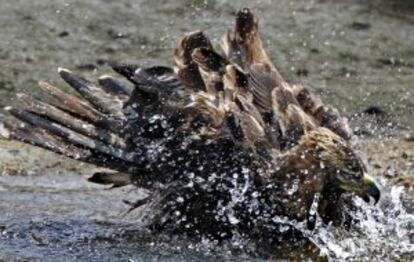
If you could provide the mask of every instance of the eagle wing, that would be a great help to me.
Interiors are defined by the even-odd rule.
[[[41,100],[24,93],[17,96],[22,105],[17,108],[9,108],[10,113],[20,121],[0,121],[0,135],[41,147],[69,157],[119,171],[122,176],[120,180],[118,174],[100,173],[92,177],[92,181],[122,186],[131,182],[145,187],[148,181],[165,181],[164,174],[153,174],[151,166],[167,154],[162,150],[189,141],[204,139],[215,141],[230,139],[242,149],[251,152],[260,160],[267,160],[295,145],[304,134],[319,126],[325,126],[347,139],[351,134],[345,119],[339,116],[336,110],[323,104],[317,95],[308,87],[287,84],[264,51],[259,35],[257,17],[246,8],[237,13],[234,31],[227,33],[223,40],[223,53],[216,51],[208,38],[200,31],[190,33],[181,40],[174,52],[175,68],[158,66],[147,68],[131,65],[114,66],[114,70],[127,78],[133,87],[108,75],[100,77],[95,84],[65,69],[58,69],[60,76],[74,89],[75,94],[66,92],[45,82],[40,82],[39,86],[45,95]],[[141,174],[133,177],[127,174]]]

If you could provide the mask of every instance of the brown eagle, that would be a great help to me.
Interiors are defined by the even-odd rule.
[[[236,229],[249,235],[259,233],[270,237],[275,231],[275,217],[312,222],[316,214],[327,222],[338,219],[343,209],[341,197],[344,193],[353,193],[367,201],[380,199],[380,191],[371,177],[366,174],[366,166],[350,144],[351,132],[345,118],[340,116],[337,110],[323,104],[311,88],[287,83],[270,60],[263,48],[258,29],[258,18],[248,9],[243,9],[236,14],[235,28],[224,36],[220,52],[201,31],[190,32],[182,39],[174,51],[175,68],[159,66],[144,68],[133,65],[117,65],[112,68],[131,82],[131,86],[108,75],[101,76],[95,84],[64,69],[57,70],[61,76],[78,94],[67,93],[45,82],[38,83],[45,96],[40,100],[27,94],[17,94],[22,106],[8,109],[17,120],[0,122],[0,135],[35,145],[75,159],[113,170],[94,174],[89,180],[118,187],[130,184],[149,190],[149,196],[131,204],[133,208],[146,204],[151,228],[223,238],[230,237]]]

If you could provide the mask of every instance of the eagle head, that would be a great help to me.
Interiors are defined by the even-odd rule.
[[[352,147],[351,143],[327,128],[320,127],[306,133],[299,141],[298,144],[289,150],[277,161],[278,167],[276,172],[271,176],[270,183],[279,185],[279,190],[272,190],[273,199],[290,199],[282,203],[287,213],[299,219],[306,218],[311,207],[315,200],[316,195],[320,195],[318,211],[322,217],[330,217],[333,210],[339,209],[342,193],[353,193],[368,202],[373,198],[377,204],[380,197],[380,191],[374,180],[367,174],[365,165],[361,158]],[[293,184],[297,190],[292,193]],[[280,185],[286,190],[280,190]]]
[[[350,143],[330,130],[325,128],[319,128],[310,132],[304,137],[303,141],[300,141],[299,146],[305,153],[305,155],[309,154],[308,161],[310,160],[314,166],[316,175],[323,177],[325,186],[333,187],[340,191],[353,193],[360,197],[367,202],[370,202],[370,198],[374,199],[376,204],[379,200],[380,196],[380,191],[373,178],[367,174],[367,169],[365,164],[357,152],[353,148]]]

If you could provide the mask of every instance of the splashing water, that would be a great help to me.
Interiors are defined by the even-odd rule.
[[[319,248],[321,256],[325,256],[331,261],[370,261],[374,260],[383,261],[407,261],[414,258],[414,215],[408,212],[403,203],[404,198],[407,194],[402,187],[392,186],[386,185],[386,180],[380,181],[384,188],[384,193],[381,201],[378,206],[371,205],[358,198],[354,198],[354,203],[358,209],[350,212],[351,217],[357,222],[349,229],[328,225],[324,225],[320,217],[316,216],[316,224],[313,230],[308,230],[305,223],[291,222],[277,218],[274,218],[277,222],[287,224],[302,232],[309,240]]]
[[[316,246],[321,257],[325,257],[329,261],[411,261],[414,257],[414,214],[410,213],[404,205],[404,201],[408,194],[403,187],[391,185],[389,186],[384,178],[380,183],[383,188],[383,193],[381,201],[375,206],[365,202],[361,198],[353,197],[353,203],[357,210],[348,211],[354,223],[349,228],[327,225],[321,219],[316,212],[317,208],[318,197],[316,195],[312,207],[315,212],[315,225],[314,229],[310,230],[304,221],[300,222],[283,217],[275,216],[270,219],[277,225],[274,229],[282,233],[290,229],[294,229],[302,233],[304,237]],[[236,248],[240,250],[251,250],[251,241],[235,233],[231,241],[230,248]],[[210,241],[205,241],[198,246],[199,248],[215,249]],[[240,192],[236,192],[235,201],[240,201]],[[299,250],[299,257],[304,258],[304,256]],[[231,204],[225,207],[231,210]],[[232,213],[227,209],[227,215]],[[281,256],[286,255],[282,253]]]

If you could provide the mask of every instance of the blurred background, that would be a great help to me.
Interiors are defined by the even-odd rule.
[[[239,9],[246,6],[256,10],[261,20],[261,30],[268,52],[286,79],[292,82],[310,85],[322,93],[324,100],[336,106],[346,115],[351,116],[374,106],[393,116],[394,122],[389,124],[413,128],[411,115],[414,111],[414,2],[398,0],[340,1],[317,0],[309,1],[266,0],[248,1],[202,0],[155,1],[131,0],[116,1],[102,0],[62,0],[48,1],[2,0],[0,6],[0,106],[6,106],[17,90],[36,92],[36,84],[38,80],[58,81],[56,71],[57,66],[65,67],[86,75],[112,72],[107,65],[111,62],[127,62],[145,65],[163,64],[172,65],[172,51],[177,41],[184,33],[198,29],[206,31],[208,35],[218,42],[226,30],[232,26],[234,13]]]
[[[352,127],[359,138],[359,146],[366,155],[373,174],[412,189],[414,182],[414,0],[349,0],[345,1],[325,0],[244,0],[240,1],[220,0],[178,0],[174,1],[112,0],[0,0],[0,113],[4,113],[3,108],[14,103],[15,94],[22,91],[37,95],[37,81],[44,80],[59,85],[65,85],[58,77],[56,70],[58,66],[70,69],[92,80],[105,73],[115,74],[108,65],[115,62],[148,65],[172,65],[172,51],[178,40],[187,32],[199,29],[205,31],[217,44],[227,29],[233,26],[234,15],[241,7],[250,7],[259,16],[262,38],[268,53],[287,81],[311,86],[319,92],[325,102],[334,106],[344,115],[350,118]],[[201,256],[191,248],[184,252],[173,250],[168,251],[168,247],[156,248],[146,236],[137,241],[130,234],[119,236],[130,223],[135,224],[138,216],[119,216],[128,207],[122,203],[122,199],[133,199],[139,192],[128,189],[108,191],[87,183],[81,175],[90,175],[94,167],[65,159],[45,151],[13,142],[0,140],[0,260],[42,260],[46,257],[52,260],[90,259],[111,260],[136,258],[138,262],[146,259],[195,260],[217,259]]]

